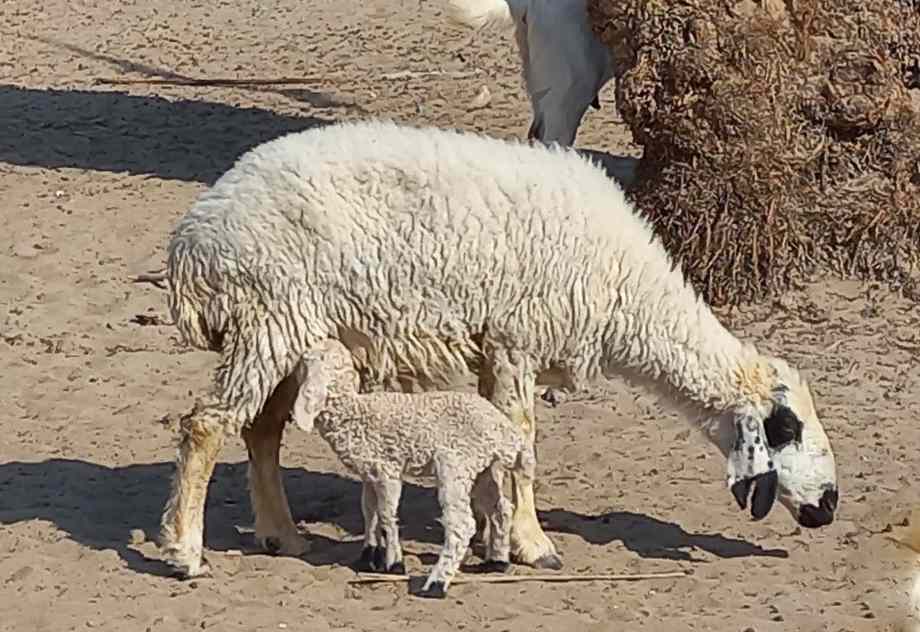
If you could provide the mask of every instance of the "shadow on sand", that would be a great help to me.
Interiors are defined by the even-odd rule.
[[[150,539],[156,536],[173,469],[172,462],[137,464],[114,468],[74,459],[51,459],[40,462],[11,462],[0,465],[0,526],[37,520],[48,521],[80,544],[96,550],[115,550],[133,571],[164,575],[168,568],[157,560],[147,558],[128,544],[131,529],[142,529]],[[540,515],[548,531],[574,533],[593,545],[619,541],[642,558],[692,560],[689,550],[700,549],[722,558],[756,556],[786,557],[784,550],[767,550],[747,542],[718,535],[688,533],[678,525],[640,514],[620,512],[594,517],[554,509]],[[296,522],[331,523],[356,536],[362,532],[359,482],[335,474],[311,472],[298,468],[285,468],[282,473]],[[236,526],[251,524],[251,511],[246,486],[246,463],[219,464],[211,483],[206,510],[206,548],[219,551],[234,549],[253,550],[251,536],[241,536]],[[406,483],[400,509],[403,536],[407,541],[440,543],[443,531],[436,522],[439,512],[433,489]],[[312,565],[350,564],[358,557],[360,542],[344,543],[313,535],[313,548],[303,559]]]

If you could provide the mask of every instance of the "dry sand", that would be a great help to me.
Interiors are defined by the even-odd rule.
[[[800,531],[782,507],[758,524],[737,509],[723,482],[724,462],[680,421],[640,393],[615,382],[552,409],[540,404],[540,517],[572,572],[695,571],[691,578],[616,584],[457,585],[443,603],[408,597],[405,586],[348,587],[360,526],[359,489],[318,439],[291,431],[284,443],[285,478],[295,517],[312,536],[313,550],[302,559],[273,557],[253,552],[242,443],[226,448],[213,481],[208,502],[206,541],[216,577],[184,584],[165,576],[152,541],[169,484],[174,438],[158,419],[185,410],[208,382],[215,355],[182,349],[169,325],[164,292],[148,285],[131,285],[129,275],[160,266],[169,229],[199,193],[243,151],[260,141],[319,122],[379,115],[521,137],[530,116],[511,37],[480,37],[444,26],[432,2],[141,2],[5,0],[0,6],[0,388],[0,630],[388,630],[818,630],[891,630],[907,608],[909,558],[888,540],[919,498],[920,316],[916,306],[880,289],[825,279],[789,296],[780,305],[746,309],[724,316],[733,329],[801,365],[812,381],[822,416],[837,451],[842,499],[839,520],[823,531]],[[402,509],[410,571],[431,563],[440,537],[434,496],[428,487],[410,485]],[[96,85],[96,77],[176,77],[316,77],[306,85],[253,88]],[[602,111],[589,113],[578,144],[618,155],[637,155],[612,106],[612,89],[607,88]],[[485,108],[467,110],[485,84],[492,96]]]

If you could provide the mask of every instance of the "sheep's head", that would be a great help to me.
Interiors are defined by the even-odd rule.
[[[359,386],[359,376],[355,368],[350,351],[339,340],[327,339],[318,344],[303,356],[294,371],[300,387],[291,414],[291,419],[299,428],[308,432],[312,430],[315,419],[325,406],[328,398],[356,393]]]
[[[751,494],[751,514],[754,519],[760,519],[767,515],[776,499],[788,509],[800,525],[809,528],[823,527],[833,521],[838,501],[838,493],[835,458],[828,438],[818,418],[809,387],[797,371],[780,359],[762,357],[754,366],[739,373],[739,380],[747,402],[720,419],[714,438],[728,459],[728,484],[739,505],[744,510]]]

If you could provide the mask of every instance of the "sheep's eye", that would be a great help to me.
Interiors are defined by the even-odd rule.
[[[801,443],[803,424],[791,409],[785,406],[779,405],[774,410],[773,414],[764,422],[764,427],[769,447],[775,449],[794,441]]]

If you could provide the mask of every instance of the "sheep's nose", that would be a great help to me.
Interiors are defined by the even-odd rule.
[[[823,493],[818,506],[807,504],[802,506],[799,511],[798,522],[803,526],[807,528],[817,528],[825,526],[833,522],[834,518],[834,514],[838,503],[838,491],[835,489],[828,489]]]

